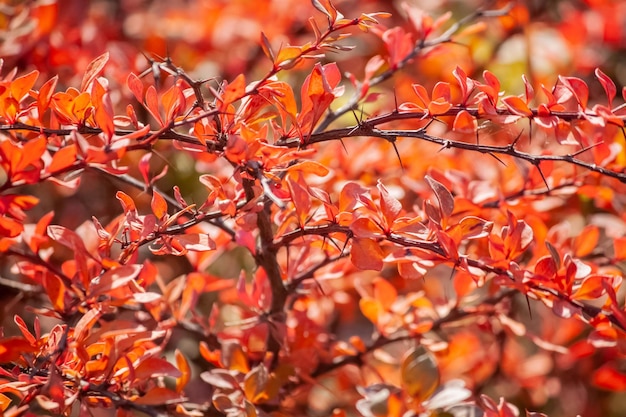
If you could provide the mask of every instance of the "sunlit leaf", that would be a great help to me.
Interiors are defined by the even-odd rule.
[[[404,356],[401,367],[401,373],[403,386],[409,395],[419,402],[423,401],[430,397],[438,387],[440,379],[440,373],[434,356],[424,347],[420,345],[415,348],[410,349]]]

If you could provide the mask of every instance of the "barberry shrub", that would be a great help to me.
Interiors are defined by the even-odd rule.
[[[2,6],[4,68],[0,88],[0,409],[4,415],[157,416],[534,416],[553,415],[618,416],[626,412],[618,400],[626,389],[626,312],[621,284],[626,253],[625,95],[599,66],[619,77],[620,58],[608,59],[625,43],[614,23],[623,5],[598,0],[577,8],[569,5],[443,3],[450,12],[426,11],[409,2],[394,9],[386,2],[272,1],[178,2],[93,2],[54,0]],[[585,30],[591,17],[604,31]]]

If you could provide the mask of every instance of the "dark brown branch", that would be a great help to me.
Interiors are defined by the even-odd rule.
[[[277,249],[272,246],[274,238],[274,234],[272,226],[271,215],[272,201],[268,198],[262,195],[264,201],[262,209],[257,212],[257,225],[259,233],[254,258],[257,265],[265,270],[271,286],[272,298],[269,314],[271,320],[282,325],[285,319],[285,313],[284,311],[288,294],[277,259]],[[268,343],[268,351],[273,353],[273,364],[277,363],[279,353],[283,342],[277,338],[277,332],[270,331]],[[250,202],[257,198],[254,190],[255,180],[244,178],[243,185],[247,201]]]

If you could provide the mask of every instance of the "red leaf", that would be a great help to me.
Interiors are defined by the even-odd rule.
[[[433,87],[432,97],[432,101],[428,104],[428,108],[429,114],[434,115],[441,115],[446,113],[452,106],[450,102],[451,95],[449,83],[445,82],[439,82]]]
[[[466,73],[458,65],[453,72],[453,75],[457,81],[461,94],[460,104],[464,107],[467,101],[474,88],[474,81],[467,77]]]
[[[197,251],[202,252],[206,251],[215,250],[216,248],[215,242],[206,234],[185,234],[185,235],[176,236],[176,240],[181,244],[184,249],[191,251]]]
[[[270,42],[266,36],[262,31],[261,34],[261,46],[265,54],[272,62],[276,62],[275,56],[273,51],[272,51]]]
[[[588,87],[584,81],[578,78],[574,77],[566,77],[558,76],[559,80],[570,90],[576,99],[582,110],[586,110],[587,106],[589,94]]]
[[[402,206],[398,200],[391,196],[385,186],[378,180],[377,187],[380,193],[380,204],[382,213],[385,219],[387,228],[391,228],[394,221],[400,214],[402,210]]]
[[[426,174],[425,179],[428,183],[434,192],[437,199],[439,203],[439,207],[444,218],[449,217],[452,213],[454,209],[454,199],[452,195],[445,186],[430,176]]]
[[[88,86],[100,73],[104,68],[109,58],[109,54],[110,53],[106,52],[101,55],[93,60],[88,66],[82,80],[81,85],[81,91],[85,91]]]
[[[75,326],[73,333],[73,338],[80,344],[88,335],[90,330],[95,326],[99,319],[102,315],[104,313],[101,308],[95,307],[84,313],[78,322]]]
[[[555,276],[557,272],[557,266],[554,260],[550,255],[546,255],[539,260],[535,266],[534,271],[535,274],[545,279],[551,280]]]
[[[141,270],[141,265],[132,264],[134,265],[126,265],[111,269],[92,281],[89,286],[88,297],[98,296],[109,292],[126,285],[137,277]]]
[[[609,108],[612,108],[612,102],[616,95],[617,89],[616,91],[616,86],[612,79],[609,77],[598,68],[595,69],[595,74],[599,81],[602,85],[604,89],[608,99],[608,104]]]
[[[185,397],[178,393],[169,389],[160,387],[155,387],[150,390],[144,395],[134,400],[133,403],[141,405],[146,405],[148,406],[153,405],[172,404],[182,402],[185,400]]]
[[[182,376],[181,372],[175,366],[164,359],[153,357],[142,360],[135,370],[135,376],[137,380],[143,381],[156,376],[167,376],[177,378]]]
[[[310,215],[311,203],[311,197],[307,190],[307,187],[303,180],[302,176],[296,173],[296,175],[287,175],[287,183],[289,187],[290,197],[294,205],[298,221],[299,226],[302,227],[306,224],[307,220]],[[298,177],[294,178],[294,176]]]
[[[14,315],[14,321],[20,330],[24,337],[31,345],[35,345],[36,341],[35,337],[32,334],[28,328],[24,320],[18,315]]]
[[[483,77],[487,83],[487,85],[480,84],[479,89],[483,92],[490,98],[491,102],[494,106],[497,104],[500,87],[500,83],[496,76],[492,73],[486,70],[483,73]]]
[[[533,100],[534,96],[534,89],[525,75],[522,75],[522,79],[524,83],[525,89],[525,95],[526,103],[530,103]]]
[[[371,219],[367,217],[360,217],[350,224],[350,228],[356,238],[374,238],[383,236],[383,230]]]
[[[144,94],[143,93],[143,83],[134,73],[130,73],[127,78],[127,85],[135,97],[138,102],[142,103]]]
[[[378,243],[371,239],[361,238],[355,238],[351,240],[352,244],[350,253],[351,261],[357,268],[365,270],[373,270],[380,271],[383,267],[383,253]]]
[[[334,23],[337,19],[338,15],[339,15],[337,10],[330,0],[312,0],[312,3],[315,8],[324,14],[328,17],[329,23]]]
[[[145,107],[161,127],[165,125],[160,114],[159,110],[159,106],[157,93],[155,87],[151,85],[147,89],[145,97]]]
[[[626,375],[617,371],[612,363],[606,363],[595,371],[592,376],[592,383],[598,387],[604,389],[614,391],[626,391]]]

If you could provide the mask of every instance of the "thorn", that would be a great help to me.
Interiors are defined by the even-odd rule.
[[[445,140],[443,144],[439,150],[436,152],[439,153],[443,151],[443,150],[451,148],[450,147],[450,142],[449,140]]]
[[[404,173],[405,169],[405,168],[401,159],[398,149],[396,145],[396,139],[398,138],[394,138],[394,139],[391,143],[393,147],[400,164],[401,168]]]
[[[604,141],[601,141],[594,144],[590,145],[575,152],[571,154],[570,153],[570,157],[575,157],[599,145],[604,143]]]
[[[397,96],[395,88],[394,88],[393,92],[394,102],[394,112],[398,113],[399,112],[399,108],[397,100]]]
[[[545,177],[540,167],[540,161],[532,162],[534,163],[532,164],[536,166],[541,177],[548,190],[551,190],[550,186],[549,186]]]
[[[514,149],[515,147],[515,146],[520,139],[523,133],[523,131],[522,129],[514,140],[509,146],[510,149]]]
[[[489,155],[495,159],[505,167],[507,167],[506,163],[502,160],[496,155],[490,152],[487,154]]]
[[[344,150],[347,156],[349,153],[345,144],[342,137],[341,139],[340,137],[339,142],[341,143],[342,147]]]

